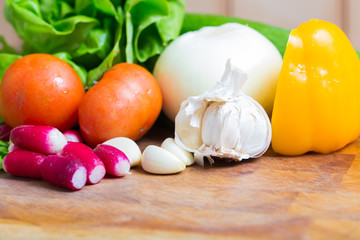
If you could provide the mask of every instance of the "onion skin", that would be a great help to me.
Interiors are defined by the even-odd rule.
[[[268,115],[271,115],[276,89],[277,81],[281,68],[282,62],[282,58],[278,50],[270,41],[257,31],[247,26],[235,23],[229,23],[216,27],[205,27],[197,31],[191,32],[184,34],[171,43],[160,56],[154,68],[154,75],[160,86],[163,96],[163,111],[168,118],[174,121],[175,117],[179,110],[181,102],[192,96],[196,96],[209,89],[221,78],[227,59],[231,59],[233,64],[244,71],[247,75],[247,82],[243,90],[245,94],[250,96],[260,103],[266,111]]]

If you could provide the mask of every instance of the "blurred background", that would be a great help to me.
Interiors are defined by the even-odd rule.
[[[273,25],[290,29],[296,28],[300,23],[308,21],[312,18],[316,18],[332,22],[339,26],[345,32],[355,48],[360,51],[360,15],[358,11],[360,10],[360,0],[186,0],[187,4],[187,12],[194,12],[218,14],[240,17],[246,19],[264,22]]]
[[[300,23],[305,22],[312,18],[317,18],[335,23],[345,32],[356,49],[360,51],[360,14],[356,11],[360,10],[360,0],[185,0],[187,4],[186,12],[192,12],[218,14],[240,17],[246,19],[258,21],[289,29],[296,28]],[[21,43],[11,26],[5,21],[3,14],[4,4],[5,0],[0,0],[0,35],[4,35],[7,41],[13,46],[19,48]]]

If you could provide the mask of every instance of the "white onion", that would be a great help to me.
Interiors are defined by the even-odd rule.
[[[192,96],[196,96],[209,89],[220,79],[224,71],[225,62],[229,59],[237,67],[242,69],[247,75],[248,79],[244,89],[244,93],[250,96],[260,103],[269,115],[271,114],[273,105],[277,81],[280,71],[282,63],[282,57],[276,48],[270,41],[257,31],[247,26],[236,23],[229,23],[215,27],[205,27],[197,31],[189,32],[184,34],[179,37],[168,46],[160,56],[155,66],[154,75],[160,86],[163,96],[163,112],[173,121],[179,110],[181,102]]]

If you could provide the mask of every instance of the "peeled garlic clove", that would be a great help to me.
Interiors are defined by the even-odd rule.
[[[128,158],[130,162],[131,167],[135,166],[140,164],[141,160],[141,151],[138,145],[131,139],[124,137],[117,137],[108,140],[103,143],[103,144],[110,145],[122,151]]]
[[[185,163],[180,160],[173,154],[167,150],[163,148],[154,145],[150,145],[145,148],[143,154],[141,164],[143,169],[147,172],[157,174],[170,174],[177,173],[183,171],[186,167]]]
[[[183,162],[188,166],[193,164],[195,161],[193,155],[189,152],[183,149],[175,143],[174,139],[172,138],[166,138],[161,145],[161,147],[167,150],[172,153],[176,156]]]
[[[195,159],[199,164],[203,165],[203,157],[207,157],[211,164],[213,161],[212,157],[230,158],[239,161],[245,159],[258,157],[265,153],[270,144],[271,138],[271,125],[268,116],[262,106],[252,98],[244,94],[242,90],[246,80],[246,73],[232,65],[228,59],[224,74],[221,81],[217,82],[214,87],[197,96],[191,97],[184,101],[175,120],[175,141],[181,148],[194,153]]]

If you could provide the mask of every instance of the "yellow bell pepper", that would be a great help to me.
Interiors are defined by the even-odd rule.
[[[279,76],[272,117],[272,147],[275,152],[285,155],[299,155],[311,151],[322,153],[327,153],[335,151],[357,139],[360,133],[360,61],[355,50],[341,29],[329,22],[314,19],[302,24],[298,28],[291,31],[285,52],[281,71]]]

